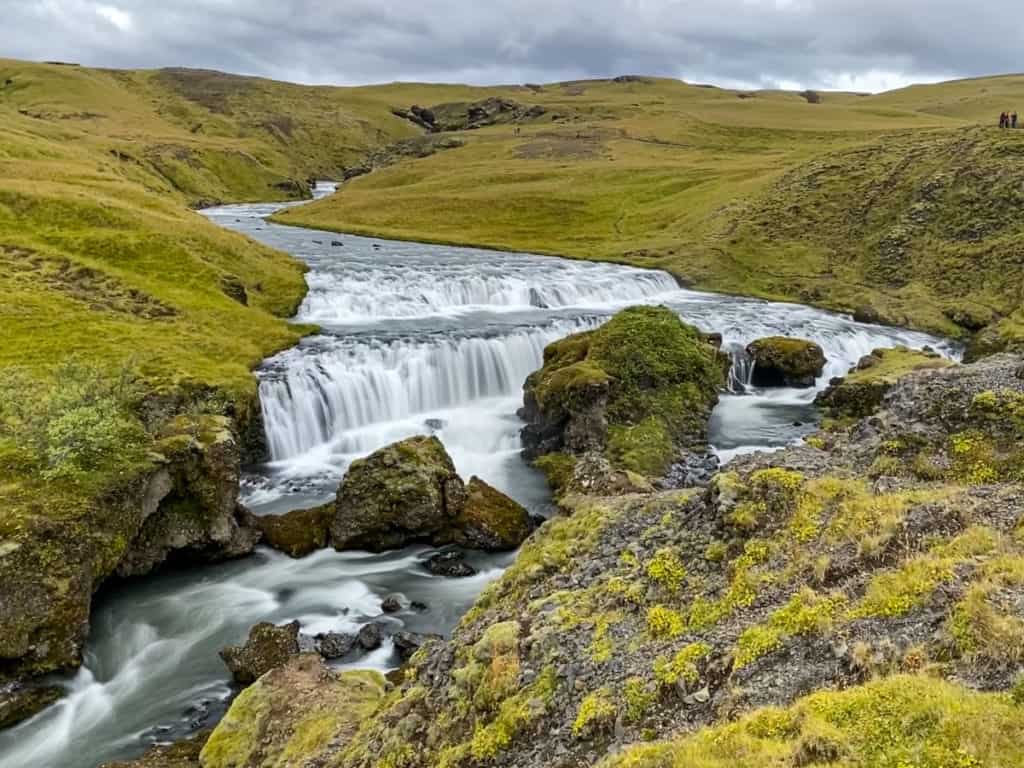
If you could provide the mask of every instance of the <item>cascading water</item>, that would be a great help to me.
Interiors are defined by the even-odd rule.
[[[800,438],[815,420],[811,401],[819,388],[877,347],[930,345],[951,356],[955,349],[927,335],[863,324],[810,308],[684,291],[666,273],[534,256],[373,240],[270,225],[263,220],[277,205],[247,205],[208,210],[214,221],[298,256],[310,265],[310,291],[297,320],[320,324],[323,332],[268,361],[258,374],[271,462],[251,470],[244,479],[244,501],[258,513],[278,512],[327,501],[350,461],[395,440],[427,431],[440,436],[463,475],[477,474],[539,511],[548,495],[541,479],[519,459],[517,410],[524,378],[541,364],[544,345],[569,333],[595,327],[619,308],[636,303],[663,303],[703,330],[720,332],[736,364],[730,388],[712,417],[711,438],[723,459],[756,448],[778,447]],[[0,764],[6,768],[91,768],[101,761],[136,754],[154,740],[168,740],[209,725],[222,711],[229,687],[217,650],[241,639],[253,622],[300,619],[305,631],[349,630],[371,619],[400,622],[413,631],[447,633],[487,582],[498,576],[510,557],[472,555],[481,575],[467,580],[438,579],[420,568],[424,548],[377,555],[324,551],[298,561],[265,550],[246,560],[192,571],[173,571],[113,589],[97,600],[83,671],[63,681],[70,691],[61,702],[19,727],[0,733]],[[743,349],[752,339],[778,334],[810,338],[823,346],[829,363],[815,390],[754,390]],[[428,613],[381,617],[380,598],[394,591],[430,605]],[[385,668],[392,663],[388,646],[358,664]]]

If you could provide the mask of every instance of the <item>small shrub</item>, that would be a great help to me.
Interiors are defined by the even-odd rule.
[[[682,615],[678,612],[662,605],[654,605],[647,612],[647,624],[648,630],[652,637],[663,639],[671,639],[682,635],[686,627],[685,621]]]
[[[685,568],[675,553],[667,548],[658,551],[647,565],[646,572],[649,579],[671,594],[678,592],[685,580],[687,573]]]

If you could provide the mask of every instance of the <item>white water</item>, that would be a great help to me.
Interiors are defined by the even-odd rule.
[[[746,386],[750,372],[741,370],[713,416],[710,435],[723,460],[749,450],[774,448],[796,441],[811,428],[815,391],[876,347],[930,345],[950,355],[956,350],[924,334],[855,323],[851,319],[803,307],[684,291],[665,273],[534,256],[380,241],[270,225],[261,219],[278,206],[232,206],[206,212],[215,221],[299,256],[310,264],[310,292],[297,319],[321,324],[323,333],[268,361],[258,375],[272,461],[245,476],[244,501],[260,514],[304,507],[330,499],[345,468],[354,459],[404,436],[432,431],[442,439],[463,475],[478,474],[540,512],[548,499],[542,480],[519,459],[517,410],[524,378],[540,365],[544,345],[570,332],[594,327],[620,307],[635,303],[663,303],[703,329],[723,333],[725,346],[742,362],[742,348],[755,338],[779,333],[816,340],[830,360],[817,389],[756,391]],[[70,692],[61,702],[22,726],[0,733],[0,765],[4,768],[91,768],[104,760],[136,754],[154,740],[170,740],[216,720],[230,691],[218,649],[241,640],[254,622],[299,619],[307,633],[351,629],[378,616],[381,597],[395,591],[431,606],[425,614],[406,612],[393,619],[414,631],[448,632],[487,581],[497,577],[511,557],[472,556],[482,574],[467,580],[437,579],[420,568],[428,550],[418,548],[375,556],[327,551],[296,561],[266,550],[247,560],[189,571],[177,571],[113,588],[97,601],[84,669],[64,681]],[[358,662],[386,668],[393,663],[389,646]]]

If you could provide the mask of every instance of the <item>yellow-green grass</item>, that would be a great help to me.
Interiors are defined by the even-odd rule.
[[[432,157],[406,162],[353,181],[333,197],[279,214],[278,221],[357,233],[612,260],[667,269],[701,288],[803,301],[840,309],[872,308],[879,318],[958,335],[967,333],[951,316],[991,325],[1014,342],[1021,337],[1019,241],[1020,178],[1024,177],[1024,133],[977,127],[987,105],[985,90],[998,88],[997,100],[1024,95],[1021,78],[997,78],[923,87],[877,96],[827,94],[815,105],[797,94],[776,92],[740,93],[661,80],[638,83],[597,82],[502,94],[547,107],[549,114],[520,128],[497,126],[463,134],[467,145]]]

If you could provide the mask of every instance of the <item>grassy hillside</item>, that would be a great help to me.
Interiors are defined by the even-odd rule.
[[[805,301],[962,336],[987,325],[1015,342],[1024,336],[1020,315],[1020,221],[1012,212],[1020,205],[1024,132],[1001,132],[991,126],[1000,111],[1024,100],[1024,77],[1004,77],[916,87],[881,95],[738,92],[661,80],[601,81],[495,91],[496,95],[547,110],[539,119],[488,127],[462,134],[465,146],[443,154],[397,165],[351,182],[332,198],[280,214],[279,221],[361,233],[543,252],[663,267],[699,287]]]

